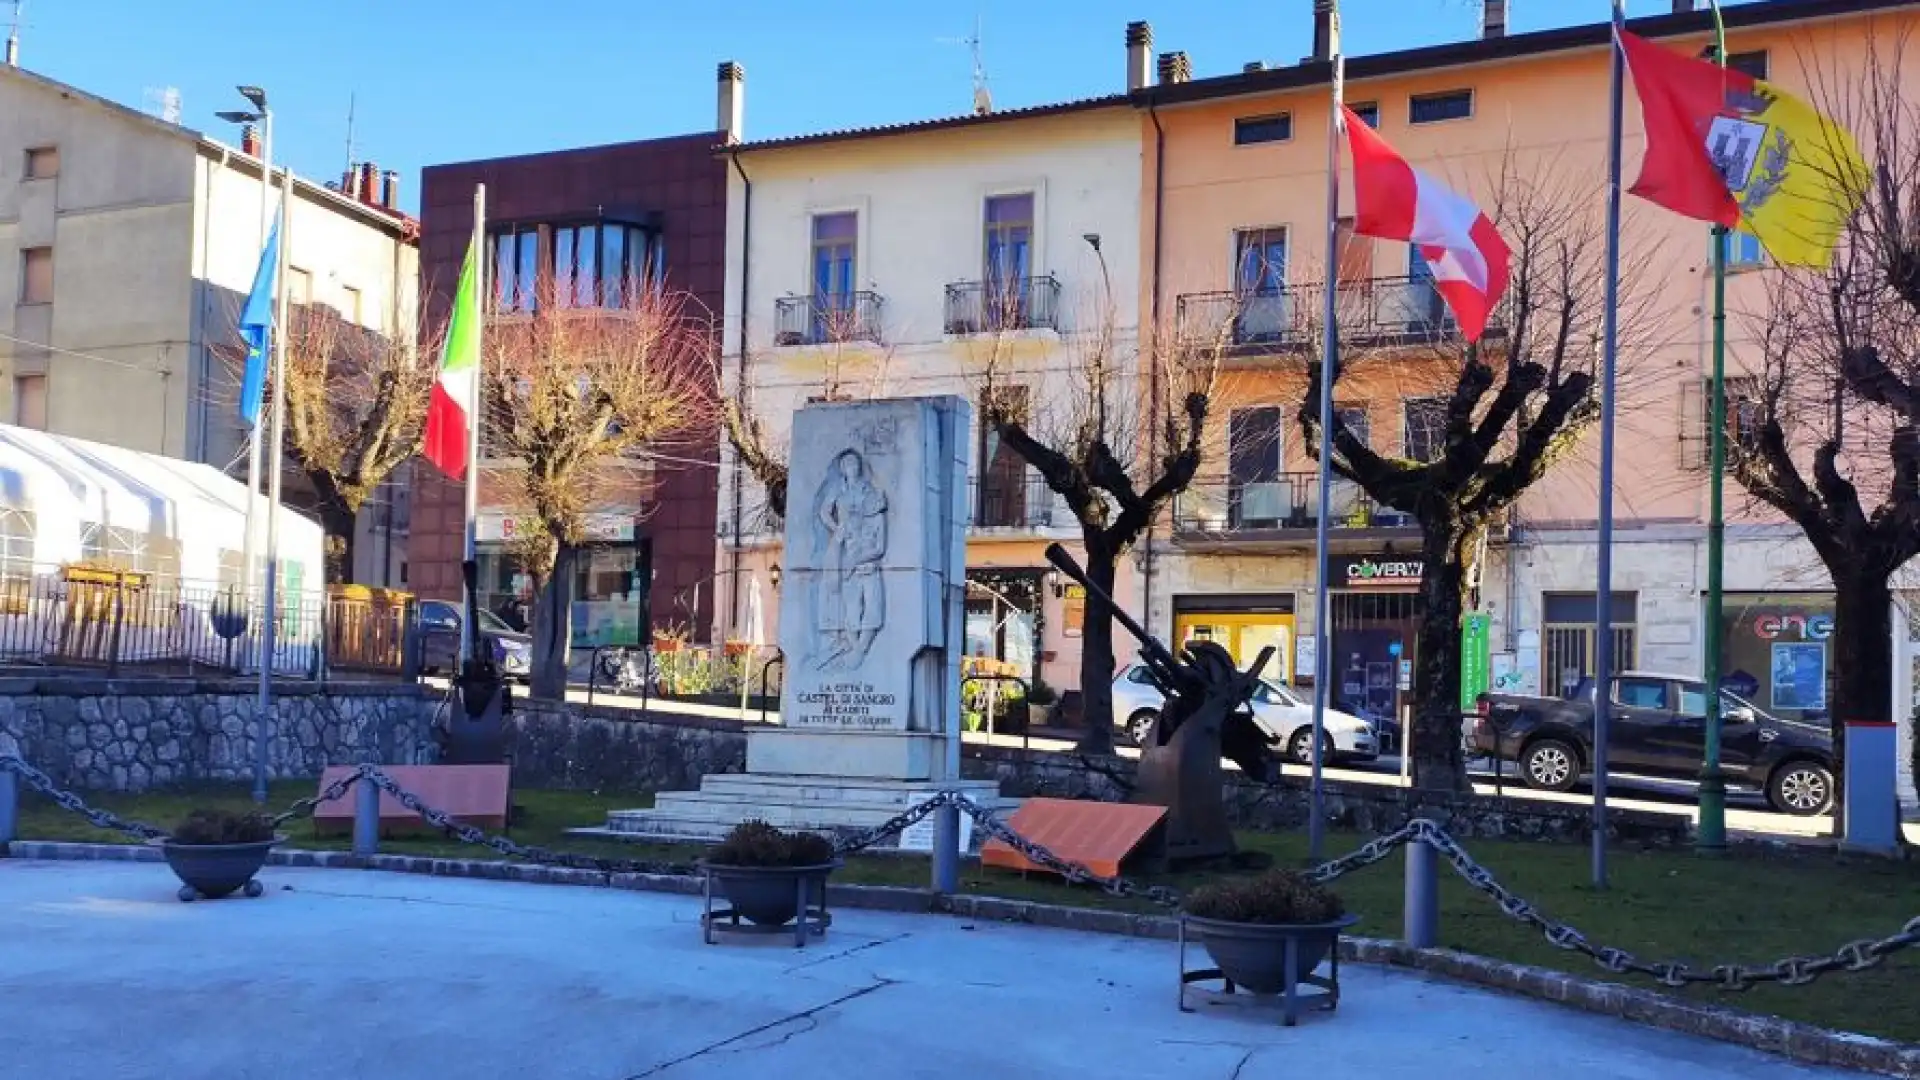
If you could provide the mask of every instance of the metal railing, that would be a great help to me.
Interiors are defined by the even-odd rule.
[[[1224,291],[1182,294],[1177,300],[1178,326],[1183,337],[1216,338],[1223,334],[1236,346],[1306,347],[1315,344],[1323,308],[1324,284],[1307,284],[1273,289]],[[1422,344],[1452,339],[1460,334],[1457,322],[1429,277],[1399,276],[1343,282],[1338,285],[1337,310],[1342,341],[1354,345]],[[1500,330],[1496,320],[1489,333]]]
[[[949,335],[969,335],[1035,329],[1057,329],[1060,283],[1051,275],[1037,277],[957,282],[946,286],[944,329]]]
[[[1212,534],[1316,529],[1319,520],[1318,476],[1314,473],[1287,473],[1256,480],[1217,478],[1197,480],[1174,499],[1173,514],[1175,532]],[[1332,490],[1330,527],[1338,529],[1387,529],[1410,528],[1415,524],[1410,515],[1381,506],[1353,482],[1336,478]]]
[[[884,298],[875,292],[861,291],[849,293],[825,293],[806,296],[791,296],[776,299],[775,344],[781,346],[859,342],[883,343]]]
[[[1057,499],[1043,477],[1030,470],[1023,469],[1016,473],[990,473],[969,477],[971,503],[970,522],[975,528],[1013,530],[1047,528],[1065,520],[1065,508],[1056,506]]]
[[[26,569],[15,564],[0,570],[0,663],[54,667],[104,668],[111,676],[127,670],[239,672],[258,669],[259,636],[264,616],[264,592],[258,588],[250,597],[239,587],[183,580],[164,574],[77,567]],[[319,677],[328,666],[375,672],[401,672],[415,609],[404,595],[364,589],[366,596],[305,590],[276,596],[276,629],[271,667],[276,676]]]

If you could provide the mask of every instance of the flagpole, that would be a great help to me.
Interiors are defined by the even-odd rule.
[[[259,541],[255,531],[260,527],[259,499],[262,459],[262,428],[261,419],[257,412],[248,432],[247,502],[243,551],[243,598],[250,623],[259,577]],[[261,194],[259,213],[261,251],[265,252],[273,219],[272,206],[272,139],[273,123],[271,110],[263,105],[260,109],[262,129],[261,161],[262,165]]]
[[[1601,400],[1601,433],[1596,601],[1592,844],[1592,875],[1594,888],[1607,888],[1607,804],[1611,695],[1613,676],[1612,547],[1619,271],[1621,218],[1625,64],[1621,36],[1625,21],[1624,0],[1612,0],[1610,115]]]
[[[1312,719],[1310,816],[1309,825],[1310,857],[1316,864],[1324,858],[1324,820],[1323,757],[1325,721],[1331,669],[1329,563],[1329,519],[1331,514],[1333,390],[1338,342],[1336,282],[1337,278],[1339,199],[1339,143],[1343,128],[1344,61],[1340,39],[1340,17],[1337,2],[1330,5],[1328,43],[1332,67],[1327,174],[1326,272],[1323,315],[1323,353],[1320,373],[1318,491],[1315,550],[1316,563],[1314,685]]]
[[[266,802],[272,707],[272,676],[274,667],[279,573],[277,542],[281,506],[287,375],[286,357],[287,305],[286,277],[290,239],[290,210],[293,191],[290,170],[282,169],[279,238],[274,286],[274,317],[270,343],[273,366],[273,401],[271,441],[268,457],[268,480],[269,494],[267,512],[264,603],[261,636],[254,789],[252,794],[257,804]]]
[[[463,572],[464,598],[461,647],[463,673],[467,662],[477,658],[477,518],[479,495],[479,433],[485,412],[483,377],[484,348],[472,367],[472,391],[473,413],[467,425],[467,462],[464,495],[463,563],[475,566],[474,578],[470,583]],[[477,332],[484,338],[487,286],[487,263],[485,247],[485,185],[476,185],[473,202],[473,228],[470,249],[476,262],[476,301],[482,316]]]
[[[1713,249],[1713,284],[1709,507],[1707,546],[1707,594],[1705,616],[1705,680],[1708,698],[1703,763],[1700,779],[1696,851],[1701,854],[1719,854],[1725,852],[1725,777],[1721,770],[1723,709],[1721,696],[1724,551],[1724,487],[1726,410],[1725,375],[1725,282],[1729,230],[1718,223],[1711,230]],[[1725,29],[1718,0],[1712,0],[1716,37],[1716,57],[1724,74],[1728,62]]]

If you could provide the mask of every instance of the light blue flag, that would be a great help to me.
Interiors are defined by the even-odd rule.
[[[274,294],[279,258],[279,223],[276,215],[249,295],[239,321],[239,329],[248,347],[239,404],[241,420],[250,428],[257,424],[263,400],[267,366],[266,358],[274,319]]]

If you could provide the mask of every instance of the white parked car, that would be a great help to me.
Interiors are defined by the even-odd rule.
[[[1289,688],[1262,679],[1252,699],[1255,722],[1266,734],[1272,744],[1298,763],[1311,762],[1312,703],[1295,695]],[[1115,723],[1137,744],[1144,742],[1165,700],[1141,663],[1134,663],[1120,670],[1113,685]],[[1365,719],[1329,708],[1323,715],[1325,741],[1322,760],[1373,760],[1380,754],[1380,738],[1373,725]]]

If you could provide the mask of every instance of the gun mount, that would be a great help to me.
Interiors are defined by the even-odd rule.
[[[1169,858],[1180,861],[1229,857],[1237,851],[1225,807],[1221,757],[1234,761],[1250,778],[1269,780],[1273,767],[1265,734],[1254,721],[1250,701],[1274,649],[1265,648],[1245,673],[1237,669],[1229,652],[1215,642],[1197,642],[1176,657],[1097,587],[1065,549],[1054,543],[1046,551],[1047,560],[1088,592],[1106,602],[1118,623],[1140,642],[1140,657],[1165,702],[1143,745],[1133,802],[1168,807],[1166,845]]]

